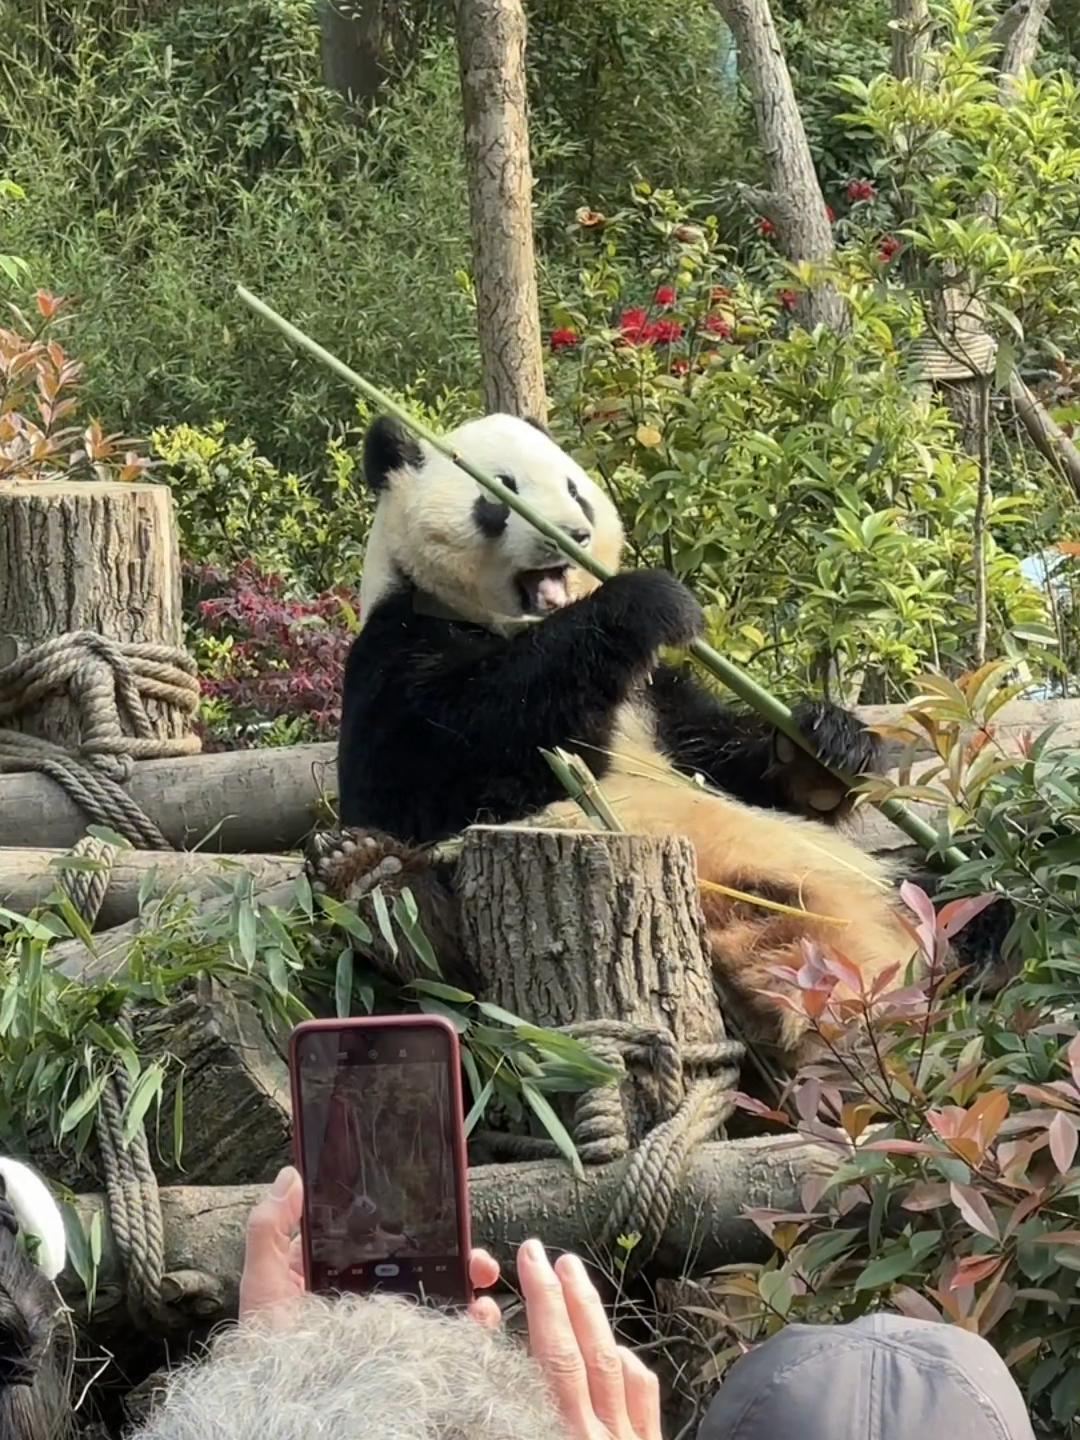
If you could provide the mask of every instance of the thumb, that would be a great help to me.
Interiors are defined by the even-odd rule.
[[[301,1176],[294,1167],[286,1166],[280,1171],[268,1193],[253,1209],[248,1222],[247,1244],[249,1252],[271,1246],[278,1248],[283,1242],[288,1245],[299,1224],[303,1206],[303,1188]]]

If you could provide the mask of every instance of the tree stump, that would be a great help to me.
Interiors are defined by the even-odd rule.
[[[594,1021],[617,1021],[660,1035],[666,1032],[682,1046],[714,1046],[725,1037],[705,944],[693,846],[683,838],[509,827],[475,827],[467,832],[458,868],[457,888],[464,946],[484,997],[535,1024],[554,1028]],[[628,1137],[633,1146],[664,1116],[654,1067],[631,1064],[623,1092]]]
[[[147,483],[33,481],[0,485],[0,683],[12,662],[47,641],[72,632],[88,632],[122,644],[142,643],[183,651],[180,566],[171,492],[165,486]],[[89,652],[65,683],[23,703],[0,684],[0,724],[76,752],[85,745],[82,693],[95,665],[105,665]],[[140,685],[154,736],[177,754],[177,743],[189,738],[192,712],[198,701],[197,687],[180,684],[183,692],[191,691],[194,703],[169,703]],[[199,748],[195,741],[182,748]]]

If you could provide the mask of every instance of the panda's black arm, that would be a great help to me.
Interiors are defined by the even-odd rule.
[[[839,819],[850,810],[853,796],[833,786],[835,804],[825,807],[809,803],[811,793],[820,801],[831,785],[822,767],[786,740],[781,741],[774,726],[754,713],[722,705],[684,670],[661,665],[653,677],[651,692],[658,725],[658,742],[673,764],[685,773],[700,773],[709,784],[749,804],[820,819]],[[872,773],[881,767],[881,742],[850,712],[822,701],[805,701],[792,711],[797,724],[818,745],[821,756],[830,766],[854,774]]]

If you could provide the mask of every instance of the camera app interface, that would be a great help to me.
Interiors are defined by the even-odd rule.
[[[299,1040],[297,1062],[306,1181],[305,1220],[313,1289],[320,1291],[398,1291],[440,1301],[460,1299],[464,1293],[464,1258],[461,1254],[453,1142],[453,1104],[447,1039],[437,1031],[389,1029],[311,1033]]]

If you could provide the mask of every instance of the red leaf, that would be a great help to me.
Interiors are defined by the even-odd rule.
[[[1004,1263],[1004,1256],[968,1256],[958,1261],[951,1275],[947,1280],[946,1289],[953,1291],[972,1286],[994,1274]]]
[[[860,1148],[871,1151],[881,1151],[886,1153],[930,1155],[942,1152],[935,1152],[934,1148],[924,1142],[913,1141],[901,1139],[886,1139],[869,1142]]]
[[[950,1200],[949,1184],[941,1183],[927,1183],[914,1188],[902,1202],[902,1208],[916,1213],[936,1209]]]
[[[821,1103],[822,1089],[820,1080],[814,1077],[810,1077],[801,1084],[797,1090],[794,1098],[797,1111],[802,1120],[810,1122],[817,1118]]]
[[[950,1197],[967,1223],[974,1229],[995,1241],[1000,1240],[1000,1233],[995,1219],[984,1197],[973,1187],[950,1183]]]
[[[937,915],[938,928],[949,940],[975,917],[1000,897],[993,893],[988,893],[977,896],[958,899],[945,904]]]
[[[1060,1245],[1069,1244],[1080,1244],[1080,1230],[1074,1229],[1068,1229],[1059,1231],[1047,1233],[1037,1236],[1031,1237],[1027,1243]]]
[[[1064,1175],[1071,1167],[1080,1137],[1075,1121],[1063,1111],[1058,1111],[1047,1130],[1050,1153],[1060,1173]]]
[[[930,934],[936,933],[937,921],[932,902],[923,890],[910,881],[904,881],[899,892],[901,900],[916,916],[921,923],[926,926]]]
[[[1074,1083],[1080,1089],[1080,1033],[1070,1043],[1066,1050],[1066,1054]]]

